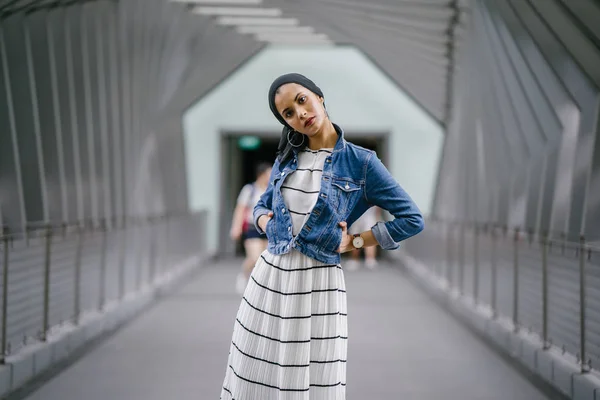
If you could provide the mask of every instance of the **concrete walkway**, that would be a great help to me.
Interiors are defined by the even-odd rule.
[[[362,270],[346,272],[349,316],[349,343],[347,400],[409,399],[428,400],[450,399],[472,400],[535,400],[548,398],[499,356],[444,311],[404,277],[399,268],[384,266],[375,271]],[[218,400],[224,374],[234,319],[240,300],[233,287],[239,261],[230,261],[207,266],[192,280],[164,299],[29,395],[28,400],[205,400]]]

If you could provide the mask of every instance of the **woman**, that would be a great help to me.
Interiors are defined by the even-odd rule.
[[[256,173],[256,178],[255,182],[245,185],[239,193],[230,231],[230,237],[234,240],[238,240],[243,237],[243,243],[246,256],[242,265],[242,272],[238,275],[236,283],[236,289],[241,295],[244,291],[253,268],[260,255],[267,248],[267,242],[266,235],[258,231],[255,227],[253,221],[253,210],[258,201],[269,185],[269,179],[271,171],[271,166],[265,163],[261,163],[257,166]]]
[[[284,125],[277,158],[273,166],[269,186],[254,209],[254,220],[258,231],[267,233],[268,247],[258,260],[242,299],[235,323],[221,399],[252,400],[338,400],[345,399],[346,385],[347,324],[346,293],[343,272],[339,264],[341,254],[357,248],[379,245],[385,249],[396,249],[401,241],[416,234],[423,229],[423,220],[419,209],[389,173],[374,153],[345,141],[342,129],[331,122],[325,108],[323,92],[311,81],[300,74],[288,74],[275,79],[269,91],[269,106],[274,115]],[[392,221],[379,222],[369,230],[354,236],[348,236],[347,228],[373,204],[388,211],[396,218]]]

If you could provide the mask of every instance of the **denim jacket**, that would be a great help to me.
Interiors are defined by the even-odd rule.
[[[294,238],[292,234],[292,220],[281,193],[281,186],[287,176],[297,169],[297,152],[283,165],[276,159],[271,173],[269,186],[263,194],[254,209],[254,223],[259,232],[264,233],[258,225],[258,219],[269,212],[273,211],[273,216],[266,225],[266,233],[268,240],[268,251],[275,255],[286,254],[293,248],[308,256],[324,263],[335,264],[340,263],[340,255],[337,251],[342,241],[342,229],[338,223],[346,220],[348,228],[369,208],[374,205],[386,210],[394,216],[393,221],[379,222],[371,228],[376,240],[383,249],[391,250],[399,247],[398,243],[420,232],[424,226],[422,215],[415,203],[390,174],[374,152],[345,141],[342,129],[334,125],[339,137],[332,153],[326,158],[323,169],[320,191],[317,202],[301,230]]]

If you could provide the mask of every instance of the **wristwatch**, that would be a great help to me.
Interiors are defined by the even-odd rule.
[[[363,247],[364,245],[364,239],[359,235],[361,234],[354,234],[353,237],[352,243],[354,247],[354,248],[359,249]]]

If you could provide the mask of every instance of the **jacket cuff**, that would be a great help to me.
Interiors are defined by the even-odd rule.
[[[258,223],[258,219],[263,215],[266,215],[271,211],[265,208],[259,208],[254,211],[254,225],[257,231],[261,234],[267,234],[259,227]]]
[[[375,238],[383,250],[392,250],[396,249],[400,247],[400,245],[394,241],[389,232],[384,222],[380,221],[371,228]]]

